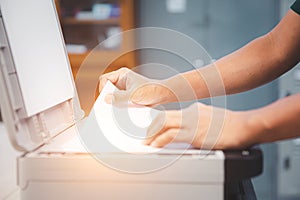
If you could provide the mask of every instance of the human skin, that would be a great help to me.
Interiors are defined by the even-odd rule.
[[[165,103],[198,99],[228,94],[233,94],[249,90],[274,80],[295,66],[300,61],[300,16],[291,9],[275,28],[268,33],[252,41],[240,49],[218,60],[212,65],[180,74],[161,81],[149,79],[123,68],[117,71],[101,76],[99,85],[100,91],[108,79],[123,91],[113,96],[117,102],[128,100],[138,104],[152,106]],[[162,147],[171,142],[187,142],[198,148],[229,149],[243,148],[256,144],[276,141],[300,136],[300,95],[293,95],[261,108],[247,111],[234,111],[208,106],[198,103],[187,109],[167,111],[152,122],[148,129],[148,136],[144,143],[157,147]],[[214,119],[222,119],[222,125],[217,134],[208,131],[213,124],[218,122]],[[193,110],[198,123],[185,123],[184,118],[191,115]],[[223,81],[218,85],[211,89],[208,83],[214,79]],[[194,96],[187,93],[188,87],[192,88]]]

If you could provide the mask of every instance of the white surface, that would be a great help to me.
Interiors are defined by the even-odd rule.
[[[31,116],[64,101],[73,97],[74,90],[73,86],[66,53],[53,3],[51,0],[29,0],[25,1],[13,0],[0,0],[1,10],[11,49],[24,102],[27,115]]]
[[[17,177],[16,162],[16,158],[20,153],[16,152],[12,147],[10,143],[7,135],[6,130],[2,122],[0,124],[0,178],[0,199],[17,199],[18,195],[18,188],[16,184]]]
[[[165,154],[178,154],[185,153],[192,154],[207,153],[207,151],[203,151],[191,149],[189,144],[171,144],[164,148],[155,148],[143,145],[142,143],[146,137],[146,131],[152,120],[159,111],[153,109],[149,107],[135,106],[129,103],[127,107],[117,108],[109,104],[104,101],[105,96],[114,92],[117,88],[110,82],[108,82],[103,89],[94,105],[91,113],[85,121],[81,123],[78,131],[78,127],[74,126],[57,137],[50,143],[39,150],[42,152],[81,152],[112,152],[139,153],[156,153],[161,152]]]
[[[80,139],[89,152],[114,152],[137,153],[156,153],[160,152],[167,153],[194,153],[192,152],[199,153],[199,150],[185,150],[191,146],[188,144],[171,144],[165,147],[164,149],[143,145],[143,142],[147,136],[147,129],[153,119],[160,111],[154,109],[149,107],[141,106],[137,106],[130,103],[121,107],[114,106],[105,102],[105,96],[112,93],[117,89],[111,82],[107,82],[101,93],[95,103],[91,112],[80,131]]]
[[[44,147],[36,152],[30,153],[20,160],[19,167],[20,171],[19,176],[22,196],[24,200],[47,199],[72,199],[76,200],[87,199],[122,199],[126,200],[137,199],[143,199],[147,200],[158,199],[183,199],[187,196],[192,200],[201,197],[205,199],[223,199],[224,177],[224,156],[222,152],[217,151],[207,155],[199,155],[203,152],[199,150],[190,150],[184,151],[177,149],[169,150],[167,155],[163,150],[163,155],[137,156],[128,156],[128,154],[101,154],[101,162],[88,154],[83,149],[84,153],[78,152],[78,154],[73,152],[69,154],[65,151],[72,151],[72,145],[74,151],[78,150],[84,146],[91,152],[95,151],[100,152],[106,151],[111,152],[111,148],[107,148],[106,139],[112,135],[113,142],[116,142],[114,148],[120,151],[118,145],[124,145],[125,151],[133,153],[151,153],[160,149],[155,149],[141,145],[141,140],[130,140],[133,138],[127,138],[114,122],[112,116],[112,106],[103,102],[103,97],[114,89],[113,85],[107,84],[98,100],[99,105],[95,104],[93,112],[88,118],[84,126],[90,128],[85,132],[80,132],[81,139],[87,139],[82,136],[86,136],[93,143],[86,143],[87,141],[81,145],[77,136],[78,132],[76,125],[53,140],[52,146],[53,154],[51,152],[43,153],[48,147]],[[138,112],[140,116],[139,120],[144,122],[143,127],[149,123],[149,118],[145,117],[150,112]],[[99,131],[103,124],[110,125],[110,128],[106,134],[111,134],[104,136],[103,132]],[[133,112],[136,109],[148,110],[151,109],[142,107],[136,108],[130,107],[124,108]],[[117,169],[126,172],[140,172],[140,174],[128,173],[121,173]],[[178,153],[185,153],[189,154],[181,157]],[[154,170],[153,173],[144,173]],[[99,113],[97,119],[95,112]]]
[[[157,151],[156,147],[155,149],[148,146],[142,145],[143,140],[147,137],[146,132],[148,127],[152,121],[151,116],[151,111],[155,111],[154,116],[159,112],[149,107],[135,107],[130,105],[127,107],[118,108],[113,106],[105,102],[105,96],[112,93],[118,89],[110,82],[107,82],[101,93],[98,98],[93,107],[93,111],[96,117],[97,123],[99,126],[99,128],[109,142],[116,147],[121,150],[126,152],[153,151]]]

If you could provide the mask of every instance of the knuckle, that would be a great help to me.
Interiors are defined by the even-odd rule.
[[[171,131],[166,131],[165,133],[161,135],[161,139],[165,142],[169,143],[173,140],[175,136],[174,135]]]
[[[199,140],[195,139],[191,142],[191,143],[193,147],[197,148],[201,148],[203,144],[203,142]]]
[[[126,67],[122,67],[117,71],[122,72],[124,72],[122,73],[127,72],[131,70]]]
[[[104,74],[100,76],[99,77],[99,81],[102,82],[107,81],[111,75],[111,73],[106,73],[108,74]]]
[[[169,143],[168,139],[167,141],[166,138],[163,136],[159,138],[155,141],[158,146],[163,146]]]
[[[100,75],[98,78],[99,81],[102,81],[105,77],[105,75]]]
[[[168,131],[165,135],[165,140],[169,142],[173,141],[175,137],[174,134],[173,134],[169,132]]]

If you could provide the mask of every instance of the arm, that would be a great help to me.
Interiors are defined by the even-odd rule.
[[[258,130],[254,134],[248,136],[256,143],[262,143],[271,142],[291,138],[300,137],[300,108],[299,104],[300,100],[300,93],[280,100],[268,106],[255,110],[248,112],[252,116],[250,122],[251,126],[255,126]]]
[[[137,76],[142,77],[127,69],[123,69],[101,76],[99,85],[100,91],[107,80],[111,81],[120,89],[124,91],[122,95],[117,95],[119,99],[131,99],[134,103],[146,105],[153,105],[177,101],[182,101],[205,98],[214,96],[237,93],[252,89],[275,79],[290,69],[299,62],[300,58],[299,50],[300,48],[300,15],[290,10],[282,20],[272,31],[248,44],[240,49],[220,59],[210,66],[180,74],[163,81],[158,81],[147,79],[144,81],[137,81]]]
[[[158,120],[164,122],[159,128],[157,120],[152,123],[148,129],[148,137],[145,143],[154,146],[161,147],[171,142],[186,142],[191,143],[194,147],[199,148],[229,149],[242,148],[256,144],[276,141],[300,136],[300,94],[285,98],[265,107],[259,109],[242,112],[218,109],[198,103],[196,107],[188,108],[182,111],[168,111],[162,116],[166,119]],[[205,80],[212,77],[212,73],[218,69],[222,77],[227,94],[231,94],[247,90],[268,82],[276,78],[293,67],[299,61],[300,57],[299,51],[300,47],[300,16],[293,11],[289,11],[283,20],[269,33],[262,37],[255,40],[239,50],[217,61],[215,66],[211,66],[182,74],[185,79],[191,84],[198,98],[204,98],[209,96]],[[199,119],[196,125],[190,120],[185,123],[184,116],[191,116],[196,113],[198,116],[193,117]],[[209,131],[210,127],[214,127],[218,126],[218,121],[223,123],[222,129]],[[172,77],[168,81],[172,82],[178,78]],[[221,90],[220,92],[213,95],[222,95]],[[214,122],[212,116],[215,116],[216,120]]]
[[[166,82],[171,85],[175,85],[178,80],[178,76],[182,76],[189,82],[196,94],[198,99],[210,97],[205,80],[210,79],[215,76],[211,74],[215,71],[219,71],[225,88],[225,92],[217,91],[211,96],[237,93],[252,89],[275,79],[296,65],[300,58],[299,50],[300,48],[300,15],[291,10],[290,10],[282,20],[272,31],[248,44],[240,49],[222,58],[215,62],[215,65],[187,72],[171,78]],[[171,101],[175,101],[174,97]]]
[[[148,128],[148,136],[144,143],[156,147],[162,147],[171,142],[183,142],[192,144],[195,148],[216,149],[239,149],[248,147],[255,144],[271,142],[291,138],[295,138],[300,136],[300,94],[291,96],[278,101],[270,105],[256,110],[244,111],[232,111],[205,105],[200,103],[195,104],[183,110],[177,110],[167,111],[163,114],[157,117]],[[191,121],[190,118],[197,118],[198,120]]]

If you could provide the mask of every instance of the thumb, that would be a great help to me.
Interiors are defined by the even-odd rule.
[[[155,94],[157,93],[156,89],[156,85],[145,85],[136,89],[132,94],[130,98],[131,102],[135,103],[136,104],[148,106],[153,106],[158,104],[160,99]]]
[[[130,98],[131,102],[136,104],[143,105],[148,105],[150,104],[150,100],[147,94],[143,88],[140,88],[136,89],[133,93]]]
[[[116,104],[115,105],[120,107],[127,106],[129,102],[140,105],[149,105],[151,104],[150,99],[145,93],[142,89],[138,89],[134,91],[134,92],[130,90],[119,90],[114,92],[112,96],[112,103]]]
[[[119,90],[115,91],[112,95],[112,103],[117,106],[120,107],[120,106],[122,107],[127,105],[129,101],[130,96],[130,92],[127,90]]]

